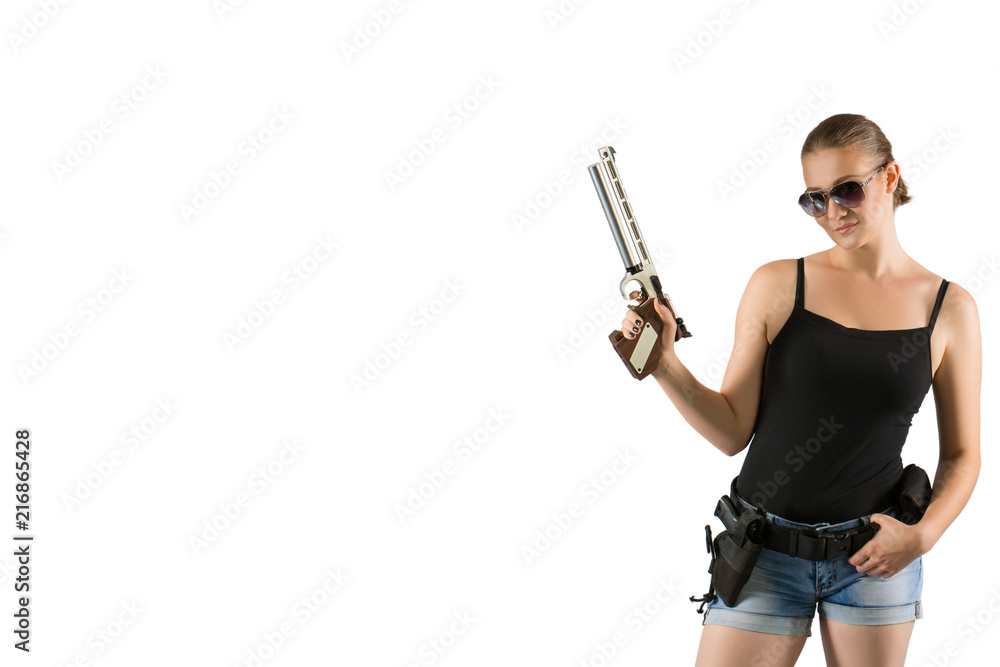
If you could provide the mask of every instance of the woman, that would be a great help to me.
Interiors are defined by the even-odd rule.
[[[877,125],[862,115],[841,114],[825,119],[806,138],[801,155],[806,191],[798,202],[835,244],[830,249],[801,258],[776,260],[759,267],[750,278],[737,310],[734,348],[719,392],[700,384],[676,356],[674,346],[676,323],[660,302],[654,306],[663,323],[660,364],[653,376],[686,420],[719,450],[732,457],[750,446],[738,479],[736,500],[748,508],[762,502],[770,522],[790,527],[843,531],[876,523],[880,530],[854,553],[824,560],[809,560],[765,547],[733,608],[716,598],[705,607],[697,666],[794,665],[809,635],[817,603],[827,665],[902,667],[915,620],[921,617],[922,559],[966,505],[980,471],[981,338],[976,303],[966,290],[925,269],[902,250],[895,231],[894,210],[909,200],[891,145]],[[890,516],[902,473],[900,452],[912,419],[929,387],[933,386],[940,438],[940,460],[934,480],[932,500],[922,519],[912,525]],[[632,308],[622,322],[622,334],[634,338],[643,321]]]

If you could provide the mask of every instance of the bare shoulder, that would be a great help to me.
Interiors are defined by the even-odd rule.
[[[797,272],[797,258],[774,260],[761,265],[752,274],[747,287],[746,294],[748,314],[754,317],[755,321],[764,325],[763,330],[767,337],[768,342],[772,341],[788,318],[794,306]]]
[[[756,292],[773,292],[775,288],[786,287],[791,284],[793,296],[797,271],[797,259],[778,259],[760,265],[751,275],[748,287],[753,287]]]
[[[797,272],[797,258],[784,258],[771,261],[761,265],[756,271],[771,278],[780,278],[783,276],[791,275],[793,282]]]
[[[951,339],[956,335],[961,335],[964,329],[968,335],[968,329],[973,328],[978,336],[979,325],[978,307],[971,293],[960,285],[949,280],[940,307],[934,331],[942,331],[944,339]],[[933,296],[928,302],[933,303],[945,278],[916,263],[915,280],[920,283],[920,288]]]
[[[980,335],[980,328],[978,307],[971,293],[959,284],[949,281],[940,308],[935,326],[935,332],[939,328],[943,329],[945,341],[969,341],[971,337],[978,339]]]
[[[959,284],[949,280],[942,306],[942,311],[947,307],[953,310],[968,310],[978,312],[977,305],[971,293]]]

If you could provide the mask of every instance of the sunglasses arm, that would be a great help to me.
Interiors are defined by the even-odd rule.
[[[677,316],[669,296],[663,292],[659,277],[646,250],[646,246],[626,195],[614,159],[615,150],[610,145],[598,149],[599,161],[588,168],[626,270],[619,286],[623,299],[643,317],[644,327],[636,339],[625,338],[617,328],[608,337],[631,374],[641,380],[656,369],[660,346],[655,344],[662,330],[662,324],[653,307],[654,298],[662,299],[677,324],[675,341],[692,335],[687,331],[682,318]]]

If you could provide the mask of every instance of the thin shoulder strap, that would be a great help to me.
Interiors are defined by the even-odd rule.
[[[794,307],[798,309],[803,308],[804,294],[804,258],[800,257],[797,261],[797,277]]]
[[[930,333],[932,333],[947,287],[949,283],[946,279],[942,279],[930,320],[929,325],[928,325]]]

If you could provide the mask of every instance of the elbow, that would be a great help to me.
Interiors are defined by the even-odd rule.
[[[727,450],[727,456],[734,457],[746,449],[752,437],[752,432],[751,435],[740,439],[732,444]]]
[[[733,439],[708,439],[709,442],[719,451],[728,457],[734,457],[739,451],[737,443],[732,440]]]
[[[737,442],[732,441],[727,441],[716,445],[717,449],[728,457],[735,457],[741,450]]]

